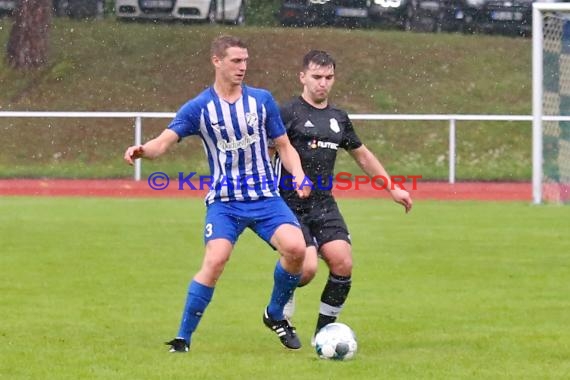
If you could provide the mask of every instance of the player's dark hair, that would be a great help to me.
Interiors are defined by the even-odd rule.
[[[336,63],[334,59],[327,52],[319,50],[312,50],[306,54],[303,58],[303,70],[308,69],[311,63],[312,63],[318,66],[325,66],[323,67],[332,66],[334,70],[336,67]]]
[[[214,39],[211,45],[211,56],[216,56],[219,58],[225,57],[227,49],[231,47],[237,47],[247,49],[247,45],[244,41],[237,37],[225,35],[218,37]]]

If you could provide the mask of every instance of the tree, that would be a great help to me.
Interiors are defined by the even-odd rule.
[[[41,66],[47,63],[48,59],[49,35],[52,13],[52,0],[18,0],[14,15],[14,20],[7,47],[7,60],[9,65],[14,68],[23,69],[27,69]]]

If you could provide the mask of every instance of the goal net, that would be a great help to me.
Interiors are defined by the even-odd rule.
[[[544,201],[550,202],[563,203],[570,202],[570,3],[533,3],[533,203],[540,203]]]

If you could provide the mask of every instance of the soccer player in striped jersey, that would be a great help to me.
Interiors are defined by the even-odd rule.
[[[155,159],[184,137],[198,135],[203,142],[213,181],[205,200],[207,208],[204,232],[205,254],[202,266],[190,283],[178,335],[168,343],[171,352],[189,352],[192,337],[206,308],[211,301],[216,283],[222,273],[237,240],[246,227],[250,228],[281,254],[274,271],[274,285],[269,302],[262,319],[265,325],[277,334],[282,344],[291,349],[299,349],[301,345],[295,330],[283,316],[284,305],[293,293],[300,279],[305,250],[304,239],[297,219],[279,195],[278,188],[267,148],[267,139],[272,139],[287,170],[300,178],[305,178],[298,154],[289,142],[276,102],[267,90],[243,85],[248,59],[247,45],[237,37],[221,36],[214,40],[211,47],[211,61],[215,70],[215,83],[181,107],[167,129],[157,137],[142,145],[128,147],[124,158],[130,165],[137,158]],[[310,194],[310,186],[298,189],[298,196],[303,199]]]

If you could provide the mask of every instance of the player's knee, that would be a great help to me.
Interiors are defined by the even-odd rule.
[[[304,241],[295,241],[291,240],[283,244],[281,248],[282,254],[286,259],[293,261],[302,263],[304,259],[306,247],[305,246]]]
[[[302,241],[292,245],[290,249],[290,253],[291,257],[295,260],[300,260],[302,263],[304,260],[306,251],[306,247],[304,241]]]
[[[221,273],[223,270],[226,264],[229,260],[230,255],[216,254],[207,254],[203,262],[203,268],[212,273]]]
[[[338,275],[345,276],[350,276],[352,272],[353,264],[351,255],[346,255],[341,257],[336,260],[330,262],[330,271]]]

